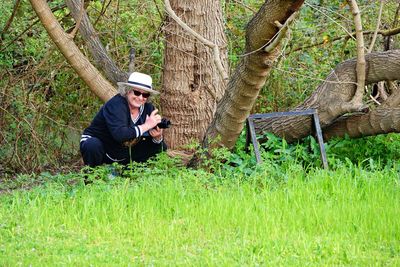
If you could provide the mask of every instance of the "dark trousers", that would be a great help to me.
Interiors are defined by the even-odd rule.
[[[101,140],[95,137],[91,137],[86,140],[81,142],[80,145],[80,149],[83,160],[85,165],[92,167],[98,166],[104,164],[109,164],[114,163],[106,156],[106,152],[104,148],[103,144]]]
[[[92,167],[98,166],[104,164],[112,164],[114,161],[109,158],[106,154],[107,152],[104,147],[103,142],[99,138],[91,137],[86,139],[80,143],[80,149],[85,165]],[[137,162],[145,162],[151,157],[167,149],[167,145],[163,142],[159,144],[153,143],[151,137],[142,137],[141,141],[134,146],[130,153],[127,152],[127,154],[124,160],[117,162],[120,164],[128,165],[131,160]]]

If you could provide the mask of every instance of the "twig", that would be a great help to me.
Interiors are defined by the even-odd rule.
[[[368,49],[367,53],[371,53],[372,51],[377,37],[381,22],[382,11],[383,9],[384,0],[381,0],[380,3],[380,7],[377,22],[375,31],[373,35],[371,43]]]
[[[116,36],[117,29],[116,31],[119,16],[120,2],[120,0],[117,0],[116,15],[114,25],[114,32],[113,36],[114,46],[117,47]],[[118,50],[116,50],[117,55],[118,57]]]
[[[106,6],[106,1],[104,0],[103,3],[102,7],[99,13],[99,16],[98,16],[93,24],[93,26],[97,26],[96,25],[99,21],[100,19],[105,13],[108,7],[111,3],[112,0],[109,0],[108,4]]]
[[[220,58],[220,53],[218,45],[206,39],[192,29],[179,18],[173,10],[170,4],[169,0],[165,0],[165,8],[167,12],[174,21],[185,30],[185,31],[193,36],[199,41],[213,50],[214,60],[214,62],[219,72],[223,79],[227,80],[229,78],[227,72],[225,71]]]
[[[398,28],[395,28],[387,30],[379,30],[377,34],[384,36],[390,36],[395,35],[400,33],[400,27],[396,27]],[[309,45],[298,47],[292,50],[285,54],[286,55],[290,54],[290,53],[309,48],[317,46],[326,44],[326,41],[322,41],[320,42],[314,43]],[[329,43],[330,42],[334,42],[343,39],[351,37],[354,39],[354,36],[357,34],[354,32],[352,32],[350,36],[348,34],[340,36],[330,39]],[[364,30],[363,35],[367,35],[374,34],[374,32],[372,31],[365,31]]]
[[[79,15],[79,16],[76,22],[75,27],[70,34],[70,35],[73,40],[80,26],[81,22],[82,21],[85,9],[84,4],[84,0],[81,0],[81,9]]]
[[[10,26],[17,12],[20,2],[20,0],[16,0],[14,4],[13,11],[11,15],[7,21],[3,29],[0,34],[0,41],[2,40],[1,36],[5,33],[6,33]]]
[[[369,96],[376,104],[381,105],[381,103],[375,99],[372,95],[369,95]]]
[[[163,17],[164,17],[161,11],[160,10],[158,3],[157,4],[156,0],[153,0],[154,3],[156,7],[157,11],[159,15],[162,20],[163,21],[164,21]]]
[[[299,12],[294,12],[285,22],[282,26],[278,21],[275,21],[276,27],[277,25],[280,29],[277,36],[275,37],[271,43],[264,48],[264,51],[268,53],[269,53],[278,46],[278,45],[284,37],[285,37],[290,25],[292,24],[298,13]]]
[[[12,40],[2,47],[2,49],[0,49],[0,53],[1,52],[5,50],[16,41],[23,35],[32,28],[35,24],[39,22],[39,19],[37,19],[29,25],[28,26],[27,28]]]

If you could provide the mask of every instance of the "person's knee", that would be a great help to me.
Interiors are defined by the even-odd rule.
[[[93,137],[86,140],[87,141],[82,142],[81,149],[82,150],[89,152],[93,152],[102,151],[104,150],[102,142],[97,138]]]
[[[104,150],[103,144],[100,139],[93,137],[91,137],[81,143],[80,148],[83,159],[85,164],[90,166],[92,167],[97,166],[102,164],[104,160],[105,151]]]

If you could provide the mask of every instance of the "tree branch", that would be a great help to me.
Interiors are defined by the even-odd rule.
[[[276,59],[280,54],[279,44],[269,53],[265,52],[263,48],[268,41],[276,37],[279,29],[276,25],[277,20],[283,25],[292,14],[299,10],[305,0],[270,0],[265,2],[258,12],[248,24],[246,28],[246,50],[247,56],[242,57],[238,65],[227,86],[224,96],[218,104],[215,116],[207,131],[206,135],[203,141],[203,147],[214,146],[223,146],[232,148],[241,132],[245,121],[248,116],[261,89],[264,85],[267,77],[271,70]],[[218,140],[218,142],[212,141]]]
[[[0,34],[0,41],[2,40],[1,36],[3,36],[8,30],[17,12],[20,2],[20,0],[16,0],[14,4],[13,11],[11,15],[7,21]]]
[[[86,12],[81,6],[81,0],[66,0],[66,3],[71,12],[72,16],[78,21],[82,14],[81,23],[79,30],[85,42],[88,46],[90,52],[93,57],[96,66],[103,70],[108,80],[109,80],[115,85],[121,81],[127,81],[128,74],[119,69],[115,62],[111,59],[103,45],[100,40],[96,31],[93,27]]]
[[[382,12],[383,8],[384,0],[381,0],[380,5],[380,7],[377,22],[375,32],[374,32],[372,40],[369,48],[368,49],[367,53],[371,53],[373,49],[378,33],[380,27],[381,21]]]
[[[357,79],[357,88],[353,98],[350,102],[348,111],[354,111],[353,108],[360,109],[362,106],[362,100],[364,93],[366,70],[365,71],[366,66],[364,48],[365,50],[364,41],[362,27],[361,16],[360,11],[357,4],[355,0],[347,0],[348,4],[349,4],[353,14],[354,18],[354,22],[356,30],[357,50],[357,63],[356,67]]]
[[[386,108],[378,108],[365,114],[360,113],[355,115],[345,116],[341,118],[331,125],[323,129],[324,140],[328,140],[334,137],[343,137],[346,135],[352,138],[357,138],[365,136],[370,136],[380,134],[385,134],[393,132],[400,132],[400,108]]]
[[[78,74],[95,94],[104,101],[109,99],[116,94],[115,88],[106,80],[102,76],[98,71],[82,53],[73,41],[64,31],[49,8],[45,0],[30,0],[32,6],[43,25],[53,41],[67,60]]]
[[[76,23],[75,27],[70,34],[71,38],[75,39],[74,38],[79,28],[85,11],[84,4],[84,0],[81,0],[81,5],[80,9],[81,9],[79,13],[77,20],[76,18]]]
[[[275,21],[276,26],[279,27],[279,31],[277,35],[270,44],[267,45],[264,49],[265,52],[269,53],[277,47],[285,36],[286,36],[287,31],[289,30],[289,26],[292,24],[296,17],[298,13],[299,12],[294,12],[285,22],[282,26],[279,22],[280,21]]]

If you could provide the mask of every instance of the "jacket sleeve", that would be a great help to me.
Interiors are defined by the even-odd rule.
[[[103,115],[108,129],[112,136],[116,141],[121,143],[141,136],[142,134],[139,127],[130,123],[130,114],[129,109],[126,104],[121,101],[110,101],[104,105],[103,111]]]

